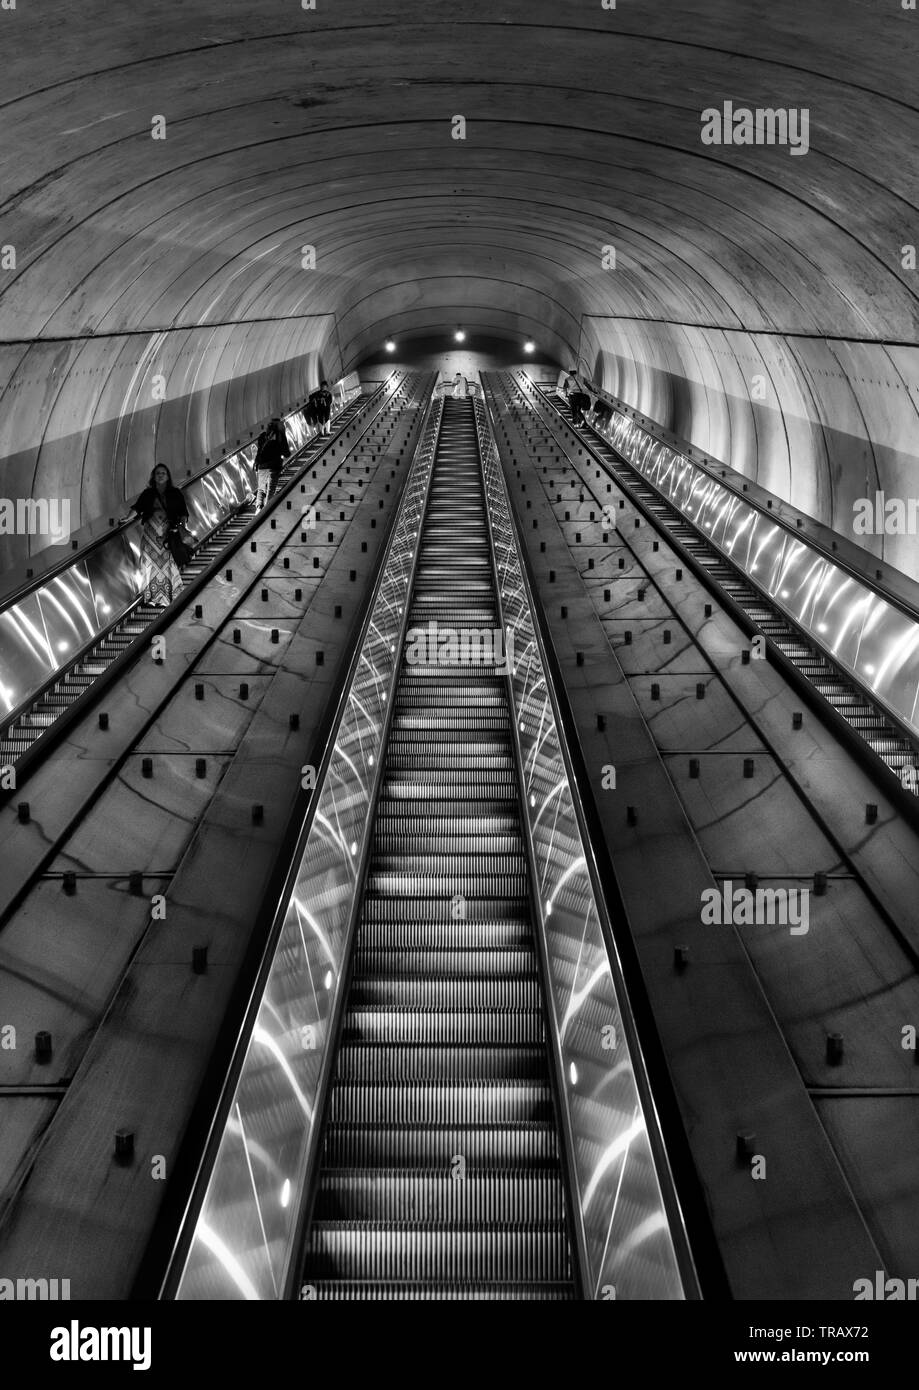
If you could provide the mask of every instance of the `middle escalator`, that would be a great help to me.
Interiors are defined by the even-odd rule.
[[[371,857],[356,937],[350,990],[326,1117],[321,1163],[301,1282],[323,1299],[543,1299],[576,1297],[558,1127],[550,1075],[539,957],[537,953],[501,630],[472,401],[447,399],[437,447],[380,790],[374,815]]]

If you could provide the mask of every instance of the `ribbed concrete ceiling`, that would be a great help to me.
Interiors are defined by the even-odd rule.
[[[445,4],[317,0],[313,12],[290,0],[113,4],[108,0],[21,2],[3,14],[2,242],[17,249],[17,269],[0,273],[0,336],[6,340],[170,329],[174,326],[334,314],[344,366],[376,348],[382,334],[455,322],[534,334],[560,354],[577,348],[581,314],[609,314],[697,324],[907,340],[917,333],[915,274],[901,268],[900,244],[918,239],[916,67],[919,19],[894,1],[688,0],[678,6],[629,0],[608,11],[596,0]],[[808,107],[811,150],[801,158],[782,148],[703,146],[699,113],[726,100],[752,107]],[[601,268],[602,244],[617,246],[617,271]],[[456,113],[468,121],[465,141],[450,138]],[[303,245],[316,247],[317,269],[301,268]],[[166,140],[151,139],[151,120],[166,117]]]

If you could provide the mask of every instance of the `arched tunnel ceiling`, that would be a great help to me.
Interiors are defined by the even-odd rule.
[[[460,315],[516,330],[549,332],[571,348],[583,313],[847,337],[913,338],[917,322],[913,277],[901,267],[899,248],[915,225],[919,128],[915,94],[916,18],[891,3],[690,0],[675,12],[667,5],[578,3],[325,4],[306,11],[288,0],[123,6],[86,0],[79,7],[53,2],[4,14],[2,241],[17,247],[17,269],[2,276],[2,338],[23,339],[163,329],[179,325],[336,314],[344,366],[375,346],[381,333]],[[703,146],[699,113],[728,99],[738,106],[809,109],[810,148],[805,158],[784,148]],[[602,268],[601,246],[617,247],[616,273]],[[450,137],[455,114],[467,118],[466,140]],[[301,266],[302,246],[316,247],[316,270]],[[151,139],[151,120],[166,119],[166,139]]]
[[[613,393],[835,528],[851,527],[851,499],[866,483],[907,489],[914,474],[919,410],[916,273],[903,264],[902,247],[919,242],[917,65],[919,16],[891,0],[686,0],[677,7],[645,0],[521,0],[442,3],[299,0],[158,0],[119,8],[106,0],[21,0],[0,12],[4,74],[0,152],[0,468],[5,495],[68,497],[80,540],[99,533],[125,497],[136,495],[157,458],[191,472],[265,418],[298,402],[319,376],[351,370],[386,337],[454,326],[537,340],[542,352],[566,365],[578,357]],[[728,100],[737,107],[808,111],[808,153],[782,146],[703,144],[701,113]],[[31,563],[46,538],[0,535],[0,572]],[[915,544],[877,537],[858,542],[919,579]],[[465,140],[452,138],[456,115],[466,119]]]

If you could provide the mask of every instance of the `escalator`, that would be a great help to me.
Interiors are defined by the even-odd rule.
[[[843,721],[867,750],[911,792],[904,805],[912,814],[919,749],[912,731],[916,709],[914,680],[905,680],[906,700],[896,708],[896,673],[915,648],[912,614],[875,608],[877,597],[870,587],[831,563],[827,570],[822,552],[765,517],[767,530],[752,541],[761,507],[738,497],[688,459],[672,453],[674,467],[656,473],[652,463],[662,444],[627,420],[610,397],[618,425],[578,427],[578,436],[625,494],[674,543],[718,597],[725,600],[771,643],[789,674],[794,671],[818,697],[822,707]],[[863,635],[886,630],[886,640],[874,657],[869,642],[860,642],[849,658],[863,662],[863,680],[858,680],[814,634],[830,634],[831,623],[819,621],[821,600],[829,610],[838,597],[843,611],[864,613]],[[567,414],[550,391],[508,377],[500,387],[509,405],[516,393],[545,428],[547,410],[567,421]],[[773,554],[787,552],[781,597],[800,604],[798,615],[786,612],[766,586]],[[885,673],[891,709],[872,695],[877,667]],[[808,553],[806,585],[795,580],[791,566],[794,555]],[[695,474],[692,489],[682,494],[683,505],[690,504],[689,516],[680,508],[682,478]],[[603,503],[577,466],[581,502],[585,485],[602,509]],[[766,582],[759,585],[746,568],[761,571]],[[719,527],[719,543],[704,533]],[[836,619],[833,625],[844,635],[848,625]],[[629,430],[635,430],[639,443],[629,443]],[[676,487],[676,496],[667,496],[666,486]],[[730,528],[720,528],[726,515]],[[542,444],[555,435],[542,435]]]
[[[18,763],[44,735],[138,640],[163,610],[146,603],[136,591],[119,617],[104,626],[97,638],[86,643],[77,655],[62,662],[58,670],[17,707],[0,718],[0,763]],[[191,527],[195,534],[207,528],[188,563],[181,571],[185,588],[193,584],[222,554],[230,551],[256,515],[254,494],[236,503],[233,488],[217,476],[236,456],[232,455],[182,488],[191,503]],[[367,398],[359,395],[335,415],[335,436],[329,438],[315,434],[293,448],[278,477],[277,494],[356,419],[367,405]],[[130,584],[135,590],[140,582],[139,533],[128,550],[121,530],[87,549],[97,556],[93,569],[101,586],[99,600],[107,580],[128,571],[137,571]],[[86,625],[95,620],[87,594],[92,590],[88,577],[75,578],[65,569],[44,584],[49,603],[61,613],[76,612]],[[43,629],[27,618],[13,615],[12,630],[32,636],[28,646],[41,643]],[[9,653],[0,641],[0,677],[16,670],[16,647]],[[86,562],[74,558],[74,569]]]
[[[557,1122],[507,688],[499,643],[442,651],[432,636],[501,630],[472,400],[446,400],[437,446],[380,789],[374,813],[370,858],[358,920],[348,997],[325,1119],[320,1162],[300,1281],[309,1296],[324,1299],[564,1299],[577,1297]]]

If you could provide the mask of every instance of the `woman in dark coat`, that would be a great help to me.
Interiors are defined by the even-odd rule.
[[[140,519],[142,526],[141,558],[143,566],[143,601],[151,606],[166,607],[172,603],[183,587],[181,576],[167,541],[167,533],[188,519],[188,511],[182,492],[174,486],[169,470],[163,464],[157,464],[151,473],[148,486],[140,495],[129,514],[121,520],[130,520],[132,515]]]

